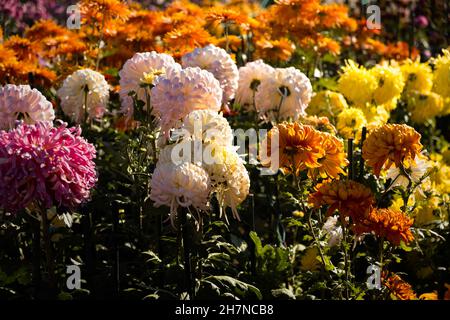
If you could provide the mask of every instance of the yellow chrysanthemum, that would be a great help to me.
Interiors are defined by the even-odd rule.
[[[367,121],[364,114],[362,110],[357,108],[349,108],[344,110],[338,115],[337,120],[337,130],[341,136],[347,139],[352,138],[359,139],[360,134],[363,127],[367,125]]]
[[[397,67],[377,65],[368,71],[377,79],[378,86],[374,92],[374,96],[373,97],[376,103],[379,105],[386,103],[393,99],[398,98],[401,94],[403,90],[405,84],[401,70]]]
[[[404,91],[407,93],[413,91],[428,92],[431,90],[433,83],[433,78],[432,71],[430,67],[427,63],[421,63],[418,61],[412,61],[410,60],[401,66],[401,70],[405,81],[405,86]]]
[[[433,80],[433,91],[442,96],[444,100],[444,107],[440,114],[441,115],[445,115],[450,114],[450,51],[446,50],[443,50],[443,54],[435,60],[435,68]]]
[[[325,90],[317,93],[313,96],[306,111],[310,115],[315,115],[321,117],[327,117],[333,120],[339,113],[348,108],[348,105],[343,95],[339,93],[327,90]]]
[[[362,110],[367,121],[367,126],[369,130],[370,130],[379,126],[386,124],[389,119],[390,113],[385,109],[384,105],[377,106],[373,105],[367,105],[367,106],[361,109]]]
[[[358,66],[353,60],[349,60],[343,68],[340,77],[338,81],[338,86],[339,90],[346,98],[352,102],[357,105],[361,105],[372,101],[373,94],[377,87],[377,80],[374,75],[362,66]]]
[[[415,209],[414,212],[415,220],[414,218],[415,225],[420,226],[425,225],[439,218],[434,214],[437,209],[439,209],[440,200],[438,196],[434,196],[420,203]]]
[[[320,263],[318,259],[317,260],[318,254],[318,250],[316,247],[312,247],[307,249],[304,255],[302,256],[300,269],[303,271],[313,271],[317,270],[320,266]]]
[[[423,123],[432,118],[438,115],[443,109],[443,100],[441,96],[433,92],[422,93],[417,91],[412,91],[408,94],[408,98],[407,100],[408,104],[408,108],[411,113],[411,118],[414,122],[419,123]]]

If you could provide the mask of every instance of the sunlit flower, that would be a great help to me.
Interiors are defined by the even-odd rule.
[[[211,149],[209,163],[204,163],[204,167],[209,174],[213,185],[213,190],[218,200],[221,210],[221,214],[226,216],[225,211],[227,207],[230,207],[234,218],[240,220],[237,210],[237,206],[241,204],[246,198],[249,192],[250,182],[250,178],[242,160],[241,160],[234,147],[228,146],[213,145]]]
[[[275,75],[266,81],[262,82],[256,93],[256,106],[261,114],[267,115],[270,119],[274,119],[277,121],[291,118],[295,120],[300,116],[306,114],[305,111],[311,99],[312,93],[312,88],[310,80],[299,70],[293,67],[287,68],[279,68],[275,70]]]
[[[409,60],[400,66],[405,81],[405,85],[404,92],[416,91],[423,92],[428,92],[431,90],[433,83],[433,76],[432,71],[430,67],[427,63],[421,63],[418,61],[413,61]]]
[[[177,211],[180,206],[186,208],[190,207],[197,210],[207,210],[209,196],[211,189],[211,183],[208,173],[202,168],[189,162],[184,162],[178,165],[176,165],[171,162],[158,164],[152,176],[151,183],[151,188],[150,199],[153,200],[156,207],[165,206],[170,207],[170,218],[173,226],[176,226]]]
[[[222,98],[222,91],[219,81],[208,71],[196,67],[179,70],[172,69],[165,76],[156,79],[155,86],[151,89],[152,103],[153,110],[160,118],[160,124],[163,132],[168,136],[170,129],[179,126],[182,119],[191,112],[195,110],[210,110],[218,112],[220,110]]]
[[[362,105],[368,102],[371,102],[374,93],[378,85],[377,80],[373,74],[362,66],[358,66],[354,61],[348,60],[345,65],[342,69],[338,82],[338,86],[339,90],[346,98],[352,102],[357,105]]]
[[[180,132],[185,138],[202,141],[203,144],[212,143],[216,145],[227,146],[231,146],[233,142],[233,132],[227,120],[220,114],[215,111],[207,110],[195,110],[188,114],[183,120]]]
[[[120,79],[120,96],[122,103],[122,112],[131,118],[134,109],[133,102],[133,98],[128,94],[133,91],[136,95],[136,98],[144,102],[144,109],[147,109],[146,89],[148,94],[151,94],[147,87],[153,85],[158,76],[163,75],[167,70],[172,68],[178,70],[182,67],[169,55],[152,51],[153,52],[136,53],[133,57],[126,61],[119,73]]]
[[[29,124],[33,124],[39,121],[51,124],[55,117],[53,106],[38,90],[34,89],[27,85],[14,85],[8,84],[0,88],[0,129],[10,129],[14,127],[16,120],[24,120],[25,123]]]
[[[329,205],[327,212],[330,216],[336,209],[344,217],[350,216],[355,222],[366,217],[369,213],[371,207],[374,203],[374,197],[370,189],[360,183],[350,180],[334,180],[331,182],[320,184],[316,187],[316,191],[309,196],[309,201],[315,208],[319,208],[325,205]]]
[[[363,127],[367,125],[367,121],[363,112],[361,109],[351,107],[343,110],[342,112],[338,114],[336,128],[341,136],[347,139],[351,138],[359,140],[359,136],[361,131]]]
[[[196,48],[193,52],[186,54],[182,57],[182,63],[183,67],[199,67],[212,73],[217,80],[218,80],[223,91],[222,103],[225,103],[234,98],[238,85],[239,73],[235,63],[224,49],[211,45],[209,45],[203,48]]]
[[[47,208],[54,206],[72,209],[84,202],[90,197],[90,192],[97,180],[94,160],[96,153],[95,147],[81,137],[81,128],[67,128],[67,124],[64,123],[56,127],[48,123],[38,122],[33,125],[21,124],[9,132],[0,131],[0,181],[0,205],[7,210],[15,212],[25,208],[32,203]]]
[[[396,167],[391,167],[387,172],[386,179],[392,179],[392,187],[401,186],[407,188],[410,182],[416,184],[420,181],[428,170],[430,166],[428,162],[424,157],[420,156],[416,156],[413,161],[409,161],[404,163],[403,170],[399,170],[401,169]]]
[[[380,172],[382,168],[389,169],[394,163],[397,168],[401,166],[402,162],[412,160],[418,155],[419,155],[423,145],[420,142],[421,135],[412,128],[406,125],[394,124],[387,124],[372,131],[364,142],[362,152],[362,156],[366,161],[367,165],[373,168],[375,175],[379,176]]]
[[[343,95],[339,93],[327,90],[325,90],[317,93],[313,96],[307,108],[306,112],[311,115],[321,116],[327,117],[331,119],[335,119],[342,111],[348,108],[348,105]]]
[[[367,128],[369,131],[385,124],[389,121],[390,113],[386,110],[385,105],[379,105],[367,104],[365,105],[360,108],[363,112],[367,122]]]
[[[77,71],[76,71],[65,79],[60,89],[58,89],[57,94],[61,101],[61,106],[64,113],[77,123],[81,123],[89,120],[101,118],[107,109],[107,104],[109,100],[109,86],[102,74],[90,69],[82,69]]]
[[[256,46],[255,57],[267,61],[283,61],[285,62],[289,60],[294,52],[296,47],[294,43],[287,38],[283,38],[275,40],[271,40],[264,37],[256,41]]]
[[[278,159],[280,168],[285,172],[292,172],[297,175],[299,172],[308,168],[317,168],[323,166],[318,162],[324,155],[324,151],[321,146],[323,137],[321,133],[310,126],[297,123],[282,123],[272,128],[269,132],[266,138],[262,143],[260,150],[260,158],[262,166],[275,166],[271,159]],[[272,143],[278,143],[275,153],[272,154]]]
[[[443,52],[435,61],[435,66],[433,82],[433,92],[435,92],[444,98],[446,102],[446,111],[443,115],[450,113],[450,51],[444,49]]]
[[[316,168],[309,169],[308,174],[311,178],[315,179],[315,177],[319,176],[322,178],[338,178],[341,173],[345,175],[345,171],[342,168],[349,164],[345,154],[343,142],[334,136],[328,133],[321,133],[323,138],[321,144],[321,146],[324,151],[323,157],[317,160],[320,166]]]
[[[378,237],[386,239],[394,245],[399,246],[401,241],[407,244],[414,239],[410,229],[414,221],[414,220],[404,213],[400,211],[396,211],[389,209],[381,209],[373,208],[366,218],[359,221],[354,226],[353,230],[356,234],[369,233],[373,233]]]
[[[369,70],[369,71],[375,78],[378,84],[374,92],[374,98],[375,102],[379,105],[386,103],[394,99],[399,98],[403,90],[404,85],[404,81],[403,76],[401,70],[397,67],[389,66],[377,65]]]
[[[235,102],[242,106],[249,105],[255,112],[255,108],[256,101],[255,97],[259,87],[261,86],[261,83],[268,81],[275,76],[275,69],[270,66],[266,64],[261,60],[257,60],[249,63],[244,66],[239,68],[239,81]]]
[[[396,274],[390,273],[392,274],[382,273],[382,282],[389,291],[391,295],[394,299],[403,300],[416,300],[417,297],[410,284],[404,281],[401,277]]]
[[[411,112],[411,119],[415,122],[420,124],[424,123],[428,120],[440,114],[444,107],[444,102],[441,96],[433,92],[428,92],[410,91],[407,97],[408,110]]]

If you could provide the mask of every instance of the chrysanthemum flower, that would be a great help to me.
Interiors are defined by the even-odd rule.
[[[430,67],[427,63],[421,63],[418,61],[414,61],[408,60],[400,67],[404,77],[405,83],[404,91],[407,93],[412,91],[427,92],[431,90],[433,83],[433,76],[432,71]]]
[[[328,246],[331,247],[338,245],[339,245],[342,240],[343,236],[343,230],[341,226],[337,226],[338,216],[334,215],[336,216],[329,216],[323,226],[322,229],[328,236]]]
[[[227,52],[223,49],[213,45],[209,45],[203,48],[196,48],[193,52],[186,54],[182,57],[182,63],[183,67],[199,67],[212,73],[217,80],[218,80],[223,91],[222,103],[224,104],[234,98],[238,85],[239,73],[236,65]]]
[[[256,102],[256,106],[259,112],[272,120],[280,121],[290,118],[297,120],[302,115],[306,114],[305,110],[310,102],[312,94],[312,88],[310,80],[299,70],[293,67],[287,68],[279,68],[275,70],[275,74],[268,81],[262,82],[255,96]]]
[[[363,112],[361,109],[356,108],[348,108],[343,110],[342,112],[338,114],[336,128],[341,136],[347,139],[352,138],[358,140],[361,131],[363,127],[367,125],[367,121]]]
[[[46,122],[51,124],[55,117],[53,106],[38,90],[34,89],[27,85],[16,85],[8,84],[0,88],[0,129],[10,129],[14,127],[16,121],[21,119],[28,124],[33,124],[39,121]]]
[[[195,110],[188,114],[183,120],[180,130],[184,137],[185,138],[198,140],[205,144],[214,143],[212,144],[225,146],[232,145],[233,141],[233,132],[227,120],[220,114],[215,111],[207,110]]]
[[[317,192],[310,194],[308,202],[316,208],[319,208],[325,205],[329,205],[327,212],[330,216],[336,209],[344,217],[350,216],[354,222],[358,221],[366,217],[369,213],[371,207],[374,203],[374,196],[369,188],[357,182],[350,180],[334,180],[327,183],[319,184],[316,188]]]
[[[331,119],[335,119],[342,111],[348,108],[348,105],[343,95],[339,93],[327,90],[325,90],[317,93],[313,96],[308,106],[307,111],[308,114],[323,117],[327,117]]]
[[[83,69],[76,71],[65,79],[61,88],[57,92],[58,97],[61,99],[61,106],[64,113],[68,116],[76,123],[81,123],[89,120],[102,118],[107,109],[107,104],[109,100],[109,86],[102,74],[90,69]]]
[[[430,166],[428,162],[424,157],[419,155],[415,157],[413,161],[404,162],[403,171],[396,167],[390,168],[387,172],[386,179],[391,179],[393,182],[391,187],[400,186],[407,188],[410,182],[415,184],[418,183],[428,170]]]
[[[388,289],[392,297],[399,300],[416,300],[417,296],[413,290],[411,285],[404,281],[401,277],[396,274],[391,273],[383,272],[382,277],[382,282]]]
[[[424,123],[428,120],[440,114],[444,107],[444,102],[441,96],[433,92],[428,92],[410,91],[407,97],[408,110],[411,112],[411,119],[415,122],[420,124]]]
[[[433,82],[433,86],[432,90],[441,96],[446,100],[446,105],[445,112],[441,115],[445,115],[450,113],[450,51],[444,49],[443,52],[435,61],[435,68]]]
[[[399,246],[402,240],[406,245],[414,239],[410,229],[414,220],[401,211],[396,211],[389,209],[381,209],[373,208],[366,218],[359,221],[354,225],[353,231],[357,234],[369,233],[373,232],[378,237],[386,239],[394,245]]]
[[[268,167],[274,165],[271,159],[278,158],[280,168],[285,172],[292,172],[297,175],[299,172],[308,168],[317,168],[322,166],[318,162],[324,155],[324,151],[321,146],[322,141],[322,137],[321,133],[310,126],[297,123],[282,123],[272,128],[263,142],[261,146],[268,146],[260,148],[260,156],[261,164]],[[273,155],[272,153],[272,136],[278,136],[278,141],[275,141],[278,145]]]
[[[94,147],[81,137],[81,128],[67,128],[67,124],[63,123],[57,128],[48,123],[38,122],[33,125],[21,124],[9,132],[0,131],[0,181],[0,205],[7,210],[15,212],[25,208],[31,204],[39,205],[48,208],[54,206],[71,209],[86,201],[90,197],[90,192],[97,180],[94,161],[96,151]]]
[[[401,70],[397,67],[389,66],[377,65],[368,71],[374,76],[376,80],[378,85],[375,90],[373,98],[378,105],[380,105],[388,102],[399,97],[403,90],[405,84]]]
[[[256,102],[255,96],[261,83],[265,82],[274,77],[275,69],[269,65],[265,64],[262,60],[256,60],[248,63],[244,66],[239,68],[239,84],[237,89],[235,102],[236,102],[242,106],[249,105],[255,112],[255,106]]]
[[[388,122],[390,115],[389,111],[386,110],[385,105],[379,105],[379,106],[371,104],[365,104],[367,105],[360,107],[363,112],[367,122],[367,128],[369,131],[385,124]]]
[[[313,128],[322,132],[333,133],[331,134],[336,134],[337,132],[336,128],[331,124],[329,119],[328,117],[306,116],[301,116],[297,122],[301,124],[308,125],[312,126]]]
[[[218,112],[220,110],[222,98],[222,91],[219,81],[208,71],[196,67],[194,68],[188,68],[180,70],[171,69],[164,77],[159,77],[155,82],[155,86],[151,89],[152,103],[153,110],[160,118],[160,124],[163,132],[168,136],[170,129],[179,126],[182,119],[191,112],[195,110],[210,110]]]
[[[402,162],[412,160],[418,155],[419,155],[423,145],[420,142],[421,135],[412,128],[406,125],[394,124],[387,124],[372,131],[364,142],[362,150],[363,154],[362,155],[366,161],[367,165],[373,168],[375,175],[379,176],[380,172],[382,168],[389,169],[394,163],[397,168],[401,166]]]
[[[203,165],[205,169],[209,174],[213,185],[213,190],[218,200],[221,210],[221,214],[226,216],[225,211],[227,207],[230,207],[233,214],[233,217],[239,220],[239,216],[237,210],[237,206],[241,204],[246,198],[248,196],[250,184],[250,178],[242,160],[237,153],[235,147],[227,146],[213,145],[211,148],[209,163],[204,163]]]
[[[209,196],[211,189],[211,182],[208,173],[202,168],[189,162],[184,162],[178,165],[168,162],[158,164],[152,176],[151,183],[151,188],[150,199],[153,200],[156,207],[165,206],[170,207],[170,218],[173,226],[176,226],[175,220],[177,216],[177,211],[178,207],[192,208],[198,210],[207,210]]]
[[[322,137],[323,137],[321,145],[324,152],[323,157],[318,159],[319,167],[309,169],[308,174],[313,179],[318,176],[322,178],[338,178],[340,173],[345,175],[345,172],[342,168],[348,165],[348,161],[346,158],[346,152],[344,151],[344,147],[343,142],[334,136],[328,133],[321,133]]]
[[[256,42],[255,57],[267,61],[281,61],[286,62],[290,59],[296,48],[295,44],[287,38],[274,39],[274,41],[266,36],[264,36],[257,40]]]
[[[374,75],[362,66],[358,66],[353,60],[349,60],[343,68],[338,81],[338,86],[339,90],[346,98],[352,102],[357,105],[362,105],[369,102],[370,103],[373,97],[373,95],[377,87],[377,80]]]
[[[136,98],[144,102],[144,109],[147,110],[147,101],[145,93],[146,89],[144,85],[153,85],[157,77],[163,75],[167,70],[172,68],[180,71],[181,67],[170,55],[153,52],[136,53],[133,57],[126,61],[119,73],[120,79],[120,92],[119,92],[122,103],[122,112],[129,117],[132,116],[134,107],[132,97],[128,95],[132,91],[136,93]]]

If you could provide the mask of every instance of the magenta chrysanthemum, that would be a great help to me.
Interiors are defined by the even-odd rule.
[[[97,181],[97,176],[93,160],[96,155],[95,147],[81,137],[81,131],[80,127],[67,128],[67,124],[63,123],[57,127],[53,127],[47,123],[39,122],[34,125],[20,124],[14,129],[8,132],[0,130],[0,206],[9,211],[16,212],[33,203],[49,208],[53,206],[68,208],[74,208],[89,198],[91,190]]]

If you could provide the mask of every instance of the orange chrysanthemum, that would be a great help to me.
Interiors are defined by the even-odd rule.
[[[348,161],[345,154],[343,142],[334,136],[330,134],[326,133],[321,133],[323,138],[322,143],[322,147],[324,151],[323,157],[318,159],[319,167],[309,169],[308,174],[310,177],[314,179],[318,176],[322,178],[338,178],[341,173],[345,175],[345,171],[342,168],[348,165]]]
[[[373,168],[375,175],[379,176],[380,172],[382,168],[389,169],[394,163],[396,167],[400,167],[404,161],[412,160],[418,155],[422,149],[422,145],[420,142],[421,135],[411,127],[403,124],[386,124],[374,130],[364,142],[362,150],[363,152],[363,157],[367,162],[368,165]]]
[[[257,41],[256,46],[255,57],[259,59],[267,60],[272,61],[277,60],[284,61],[288,61],[291,57],[295,49],[295,45],[287,38],[282,38],[278,40],[269,40],[266,38],[261,38],[261,40]]]
[[[357,222],[354,227],[354,232],[357,234],[368,233],[373,232],[376,236],[386,239],[394,245],[399,246],[402,241],[407,244],[414,239],[410,229],[413,223],[413,219],[407,216],[405,213],[390,209],[380,209],[374,208],[369,214],[366,219]]]
[[[15,55],[19,60],[23,60],[35,63],[37,60],[37,56],[36,54],[37,50],[37,46],[29,40],[16,35],[12,35],[14,36],[9,37],[7,41],[4,42],[4,47],[10,49],[14,51]]]
[[[313,205],[316,209],[326,205],[330,206],[326,212],[330,215],[337,209],[343,217],[351,217],[355,222],[365,218],[369,213],[371,207],[374,203],[374,197],[370,189],[360,183],[350,180],[334,180],[330,182],[321,184],[316,187],[317,191],[309,195],[309,203]]]
[[[400,300],[416,300],[417,297],[410,284],[409,284],[396,274],[390,273],[392,274],[387,274],[387,272],[383,272],[382,277],[382,281],[389,291],[394,298]]]
[[[311,126],[295,123],[285,123],[279,124],[270,130],[266,138],[267,147],[265,151],[261,147],[261,162],[264,166],[268,166],[272,165],[271,161],[271,157],[278,156],[279,162],[279,167],[285,172],[293,172],[297,174],[302,170],[309,168],[316,168],[321,166],[317,161],[324,156],[324,151],[321,147],[322,139],[322,134]],[[278,135],[278,143],[277,154],[272,155],[271,152],[273,135],[276,141],[276,135]]]

